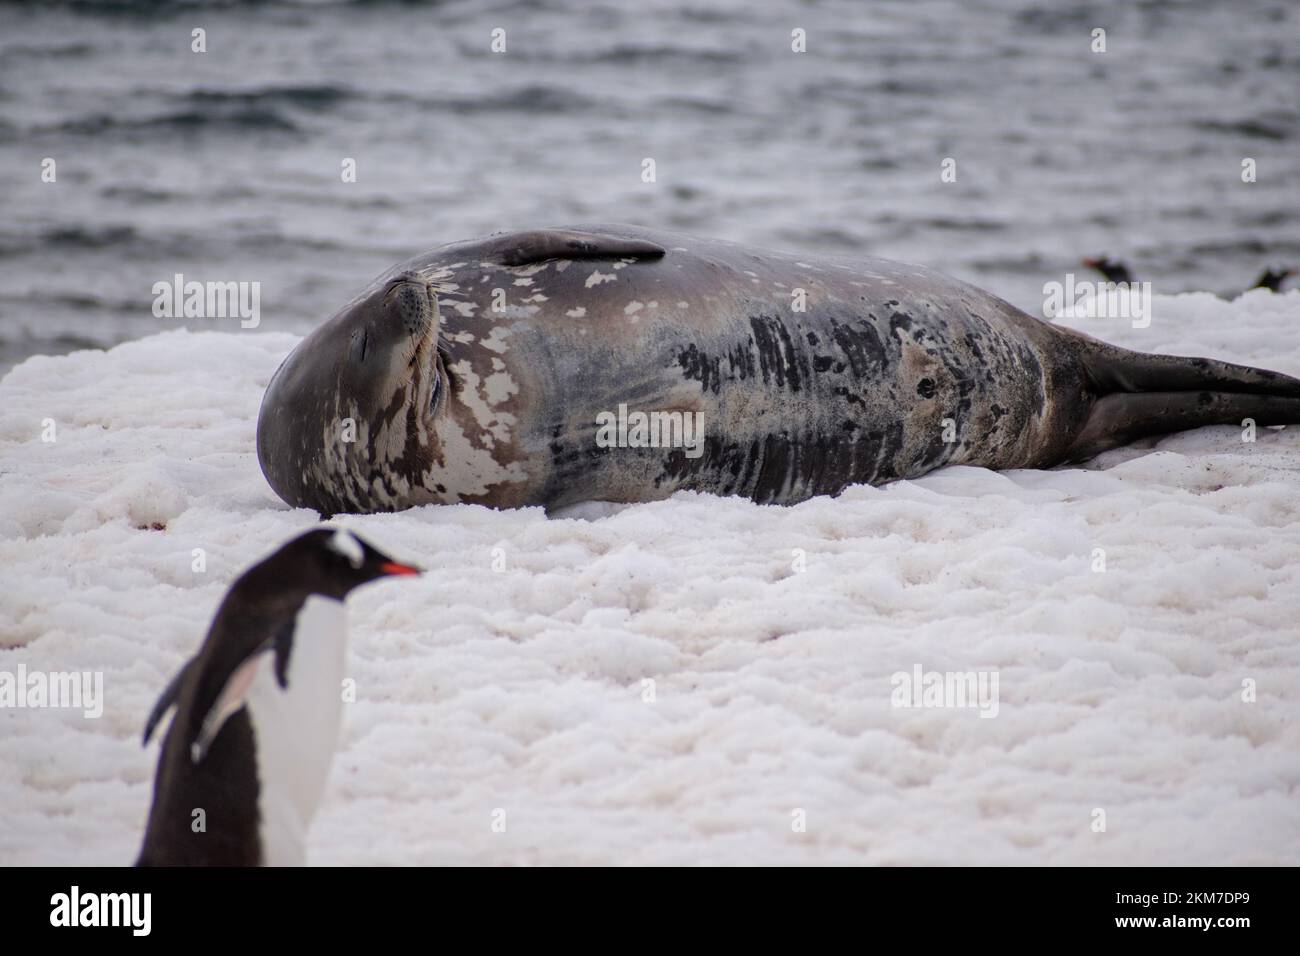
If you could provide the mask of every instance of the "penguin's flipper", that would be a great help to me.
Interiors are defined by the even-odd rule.
[[[201,762],[227,719],[238,711],[245,705],[248,692],[267,653],[273,650],[272,642],[266,642],[240,664],[229,677],[215,701],[202,720],[198,734],[190,745],[190,754],[193,764]]]
[[[261,641],[235,667],[205,714],[195,737],[190,743],[190,753],[193,764],[200,763],[228,718],[239,711],[246,704],[247,696],[259,669],[268,657],[272,658],[275,679],[281,688],[287,687],[288,663],[292,648],[295,623],[290,619],[275,633]]]
[[[162,693],[148,716],[143,733],[142,745],[147,746],[153,732],[158,724],[169,710],[176,704],[180,690],[195,660],[191,660],[184,664],[172,679]]]

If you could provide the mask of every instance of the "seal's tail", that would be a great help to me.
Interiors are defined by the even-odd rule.
[[[1079,355],[1098,397],[1085,424],[1067,454],[1068,460],[1079,461],[1142,437],[1164,434],[1215,424],[1243,425],[1244,419],[1252,419],[1257,426],[1300,424],[1300,380],[1277,372],[1209,359],[1139,353],[1090,339]]]

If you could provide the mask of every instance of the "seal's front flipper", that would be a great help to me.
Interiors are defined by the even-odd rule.
[[[535,230],[506,234],[492,239],[486,256],[508,266],[519,266],[552,259],[657,259],[665,256],[666,248],[647,240],[626,238],[600,233],[569,230]]]

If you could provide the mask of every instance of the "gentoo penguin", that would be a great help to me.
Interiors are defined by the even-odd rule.
[[[346,654],[346,616],[343,599],[355,587],[386,576],[419,574],[419,569],[394,561],[345,529],[319,528],[297,537],[240,576],[225,595],[200,650],[170,682],[150,714],[144,730],[145,744],[168,709],[176,707],[158,762],[152,808],[137,865],[300,865],[304,859],[305,832],[319,804],[339,735]]]
[[[1105,256],[1082,259],[1083,266],[1097,270],[1111,283],[1131,283],[1136,281],[1127,266],[1122,262]],[[1263,288],[1278,293],[1286,279],[1296,274],[1297,270],[1289,268],[1279,268],[1270,266],[1265,269],[1248,289]],[[1217,297],[1229,300],[1235,299],[1242,292],[1214,292]]]
[[[1257,279],[1252,288],[1265,288],[1278,293],[1282,285],[1288,277],[1295,275],[1297,270],[1290,268],[1279,268],[1270,266],[1265,269]]]
[[[1083,266],[1095,269],[1103,275],[1108,282],[1119,284],[1130,283],[1134,281],[1128,268],[1123,262],[1105,256],[1082,259]]]

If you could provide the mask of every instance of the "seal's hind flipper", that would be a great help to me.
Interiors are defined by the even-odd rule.
[[[657,259],[665,256],[666,248],[647,240],[620,237],[601,233],[566,230],[535,230],[507,234],[492,238],[486,256],[511,267],[553,259]]]
[[[1153,392],[1206,391],[1300,397],[1300,380],[1278,372],[1211,359],[1136,352],[1090,339],[1080,356],[1089,376],[1102,394],[1117,392]]]
[[[1097,397],[1084,424],[1065,457],[1077,462],[1145,436],[1161,435],[1216,424],[1242,425],[1244,419],[1252,419],[1258,426],[1300,424],[1300,380],[1281,373],[1210,359],[1139,353],[1086,338],[1079,355]]]
[[[1252,419],[1258,426],[1300,424],[1300,398],[1257,394],[1203,391],[1189,392],[1116,393],[1104,396],[1095,403],[1085,424],[1067,454],[1067,460],[1082,461],[1108,450],[1148,436],[1161,435],[1217,424],[1243,425],[1244,419]]]

